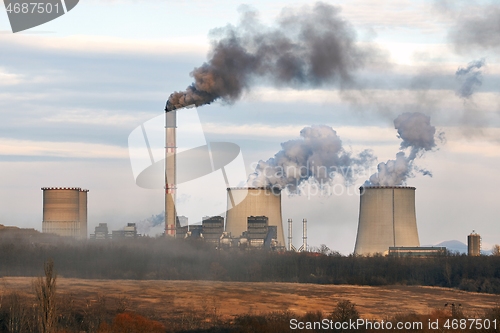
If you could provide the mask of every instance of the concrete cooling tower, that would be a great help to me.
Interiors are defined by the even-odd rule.
[[[87,194],[88,190],[84,190],[80,188],[51,188],[43,187],[43,211],[42,232],[47,233],[53,233],[62,236],[67,236],[84,239],[87,237]]]
[[[420,246],[419,241],[416,221],[415,202],[415,187],[391,186],[374,186],[372,187],[361,187],[359,222],[357,236],[354,253],[362,255],[369,255],[377,253],[387,253],[390,247],[415,247]]]
[[[227,195],[228,208],[226,216],[226,232],[230,232],[233,238],[240,237],[244,231],[247,231],[247,219],[251,216],[266,216],[268,219],[268,226],[277,226],[277,236],[278,246],[286,246],[285,242],[282,223],[281,202],[281,191],[276,189],[251,187],[249,188],[228,188],[228,197]],[[231,203],[241,202],[235,206]]]

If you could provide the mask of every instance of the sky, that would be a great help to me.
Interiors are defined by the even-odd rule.
[[[500,183],[500,32],[500,3],[496,1],[391,1],[357,0],[324,2],[339,9],[338,17],[349,27],[355,47],[367,51],[368,61],[349,72],[350,82],[336,80],[322,84],[285,85],[254,76],[236,99],[221,99],[196,109],[207,141],[235,142],[240,148],[247,175],[252,173],[258,160],[266,161],[282,149],[281,143],[299,139],[301,129],[316,125],[331,126],[342,141],[343,150],[355,156],[368,148],[376,158],[364,175],[359,173],[349,186],[336,177],[338,193],[319,195],[310,192],[282,197],[283,220],[294,220],[294,245],[301,246],[301,219],[308,218],[308,241],[311,246],[327,245],[331,249],[348,255],[354,250],[359,212],[359,196],[356,190],[376,170],[377,164],[394,158],[402,146],[393,120],[404,112],[419,112],[428,116],[437,133],[444,133],[433,148],[415,158],[415,165],[432,172],[432,177],[417,173],[406,181],[406,185],[416,187],[416,214],[421,245],[434,245],[447,240],[459,240],[465,243],[467,235],[474,230],[482,235],[483,249],[488,250],[500,241],[499,214],[497,187]],[[34,28],[13,34],[5,11],[0,9],[0,224],[42,230],[42,187],[82,187],[90,190],[88,211],[89,231],[104,221],[114,230],[160,213],[164,210],[163,190],[144,189],[136,185],[129,156],[128,139],[133,130],[145,122],[161,114],[171,93],[185,89],[194,80],[190,73],[210,58],[211,39],[225,27],[238,25],[243,14],[251,10],[258,12],[261,25],[271,30],[284,9],[305,13],[309,2],[283,1],[254,1],[249,4],[230,1],[84,0],[63,16]]]

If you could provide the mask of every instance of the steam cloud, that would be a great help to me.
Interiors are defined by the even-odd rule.
[[[406,185],[406,178],[413,177],[415,172],[425,175],[432,176],[431,172],[427,170],[418,168],[414,163],[415,158],[423,155],[426,151],[430,151],[436,147],[436,128],[430,124],[430,117],[417,112],[414,113],[404,113],[397,117],[394,121],[395,128],[398,132],[398,137],[402,139],[400,150],[410,149],[408,158],[403,150],[396,154],[396,159],[378,164],[377,168],[378,172],[370,176],[369,180],[365,182],[364,186],[389,186]],[[443,133],[438,133],[437,138],[443,140]]]
[[[172,93],[167,101],[167,111],[194,104],[198,106],[210,103],[220,98],[227,102],[233,102],[239,98],[245,89],[249,89],[252,80],[256,78],[270,79],[275,85],[296,87],[307,86],[319,86],[326,83],[337,82],[344,85],[352,81],[352,72],[361,67],[372,57],[377,57],[376,51],[362,48],[355,43],[355,33],[350,24],[339,17],[339,8],[323,3],[317,3],[311,7],[307,6],[297,10],[285,9],[277,19],[277,28],[264,27],[258,21],[256,12],[248,11],[243,15],[240,25],[236,27],[230,26],[213,31],[212,49],[208,61],[190,73],[195,80],[186,90]]]
[[[136,223],[138,233],[144,235],[157,236],[155,235],[160,234],[164,231],[165,213],[163,212],[158,214],[137,222]]]
[[[357,168],[368,168],[375,159],[370,150],[365,150],[356,156],[344,150],[341,140],[334,129],[325,125],[304,127],[300,132],[301,138],[281,143],[282,149],[273,157],[266,161],[259,161],[255,171],[249,178],[249,186],[275,186],[281,188],[286,188],[292,192],[296,191],[301,182],[312,179],[321,184],[327,184],[338,174],[342,175],[346,181],[351,181]]]
[[[485,59],[471,61],[466,68],[459,68],[456,72],[456,77],[461,83],[461,85],[457,92],[457,95],[468,100],[474,92],[475,88],[482,85],[482,73],[480,69],[485,65]]]

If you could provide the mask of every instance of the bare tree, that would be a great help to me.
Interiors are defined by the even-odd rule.
[[[495,244],[492,249],[492,255],[495,256],[500,256],[500,246],[499,244]]]
[[[105,315],[107,311],[106,300],[105,296],[98,294],[96,299],[92,300],[88,299],[84,311],[83,324],[86,331],[90,333],[94,333],[98,331],[101,324],[105,322]]]
[[[38,324],[40,333],[53,333],[55,329],[57,317],[56,308],[56,274],[54,270],[54,263],[50,258],[44,265],[44,270],[45,276],[37,278],[34,282],[34,287],[36,299],[36,303],[38,308]]]
[[[8,331],[12,333],[21,333],[26,331],[27,312],[22,298],[20,294],[16,292],[13,292],[6,297],[6,301],[8,308],[9,313],[8,318],[6,323]]]

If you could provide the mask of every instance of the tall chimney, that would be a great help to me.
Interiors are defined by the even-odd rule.
[[[292,219],[288,219],[288,251],[291,251],[292,249]]]
[[[307,219],[304,218],[303,221],[303,251],[306,252],[307,252]]]
[[[175,237],[176,231],[176,215],[175,204],[176,182],[176,111],[168,111],[166,106],[166,127],[165,164],[165,236]]]

